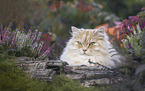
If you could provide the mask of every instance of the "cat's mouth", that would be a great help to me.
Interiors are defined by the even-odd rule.
[[[88,55],[85,53],[83,53],[83,55]]]
[[[83,55],[90,56],[85,52],[83,53],[81,54]]]

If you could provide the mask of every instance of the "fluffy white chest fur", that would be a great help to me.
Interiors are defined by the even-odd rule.
[[[120,58],[122,58],[118,55],[113,55],[118,53],[116,51],[111,45],[110,42],[109,42],[105,32],[105,29],[102,27],[98,29],[82,29],[84,28],[79,29],[75,27],[72,27],[72,36],[71,38],[68,42],[60,58],[60,60],[62,60],[68,62],[69,65],[73,66],[80,65],[95,66],[95,64],[91,64],[90,65],[89,60],[96,63],[97,62],[105,66],[110,67],[114,67],[117,65],[115,64],[121,63]]]

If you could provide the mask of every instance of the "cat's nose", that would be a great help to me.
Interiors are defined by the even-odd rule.
[[[86,49],[81,49],[85,52],[88,50]]]

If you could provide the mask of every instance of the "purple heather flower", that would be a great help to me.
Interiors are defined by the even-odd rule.
[[[48,47],[47,50],[44,51],[40,57],[42,57],[46,55],[47,53],[48,52],[49,52],[50,47]]]
[[[122,23],[127,25],[128,24],[128,20],[126,19],[125,18],[122,22]]]
[[[7,32],[6,29],[5,27],[4,32],[2,35],[3,42],[5,40],[6,32]]]
[[[7,47],[9,42],[9,37],[7,35]]]
[[[37,46],[38,54],[41,54],[41,52],[44,42],[42,41],[40,41],[38,48]]]
[[[124,30],[125,32],[128,26],[128,20],[127,19],[123,20],[123,21],[121,25],[121,29],[122,33]]]
[[[35,32],[38,32],[38,29],[35,29]]]
[[[140,22],[140,27],[143,29],[145,26],[145,21],[141,21],[143,22]]]
[[[132,27],[130,28],[137,26],[132,22],[134,21],[129,20],[128,24],[129,22],[129,27]]]
[[[38,42],[36,43],[40,43],[41,39],[39,36],[36,41]]]
[[[141,10],[145,10],[145,7],[142,7]]]
[[[41,53],[44,53],[47,49],[49,46],[45,43],[44,43],[41,50]]]
[[[124,30],[126,27],[127,26],[123,23],[121,26],[121,30],[124,31]]]
[[[39,32],[37,36],[37,40],[36,38],[37,43],[39,43],[41,39],[40,37],[42,33],[43,32]]]
[[[33,47],[32,48],[33,51],[38,46],[37,42],[33,43],[33,45],[32,45]],[[34,51],[33,52],[34,52]]]
[[[128,25],[128,20],[126,19],[123,20],[124,27],[125,29]]]
[[[51,56],[50,55],[50,52],[54,46],[54,44],[50,47],[47,57]]]
[[[128,26],[127,28],[129,32],[129,33],[133,33],[133,29]]]
[[[134,22],[135,21],[138,23],[140,19],[138,17],[134,16],[130,19]]]
[[[50,52],[54,46],[53,44],[51,47],[47,47],[47,48],[40,57],[42,58],[42,57],[46,58],[44,57],[49,57],[50,56]]]
[[[31,35],[30,37],[31,33],[31,29],[30,28],[27,34],[27,40],[26,38],[27,47],[30,46],[30,39]],[[29,39],[29,43],[28,41]]]
[[[47,42],[45,43],[50,43],[51,39],[51,38],[52,37],[48,36],[45,41]]]
[[[34,32],[31,38],[31,42],[30,45],[32,45],[36,37],[37,32],[38,31]]]
[[[11,28],[9,27],[7,27],[7,31],[10,31]]]
[[[134,16],[129,16],[129,20],[130,19]]]
[[[11,44],[13,45],[11,46],[14,46],[16,41],[15,36],[13,36]]]

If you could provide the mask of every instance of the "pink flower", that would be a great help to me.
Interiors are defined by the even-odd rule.
[[[142,7],[141,10],[145,10],[145,7]]]
[[[125,30],[127,28],[128,24],[128,20],[126,19],[124,19],[121,24],[121,30]]]
[[[143,29],[145,26],[145,21],[143,21],[139,23],[141,28]]]
[[[140,19],[138,17],[134,16],[130,19],[133,21],[136,21],[138,23]]]

